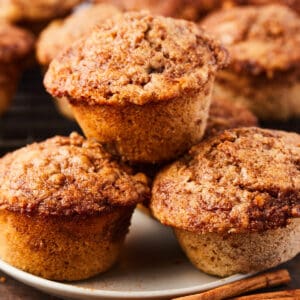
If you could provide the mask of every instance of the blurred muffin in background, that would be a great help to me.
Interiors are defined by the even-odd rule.
[[[236,5],[260,5],[275,4],[279,4],[286,5],[293,9],[299,13],[300,13],[300,1],[298,0],[224,0],[223,3],[223,7],[228,7]]]
[[[205,14],[214,9],[219,8],[223,5],[221,0],[93,0],[93,2],[107,2],[115,4],[123,10],[128,11],[132,11],[149,10],[153,14],[185,19],[195,21]]]
[[[87,140],[73,132],[69,137],[57,136],[40,143],[33,144],[6,155],[0,159],[0,258],[18,268],[42,277],[55,280],[68,281],[85,279],[107,270],[115,263],[119,256],[130,224],[130,219],[136,204],[148,198],[150,193],[146,176],[140,173],[135,175],[132,170],[126,166],[118,163],[107,153],[99,143],[93,140]]]
[[[86,34],[90,32],[92,28],[98,24],[101,24],[109,18],[121,15],[121,11],[115,6],[108,4],[97,4],[88,6],[77,11],[63,20],[55,20],[48,25],[48,27],[43,30],[40,35],[37,44],[37,59],[43,68],[44,71],[46,71],[50,63],[58,53]],[[66,99],[62,99],[56,102],[60,112],[65,116],[71,119],[74,119],[73,113],[71,107]]]
[[[213,97],[211,105],[205,133],[205,138],[210,137],[215,134],[221,131],[228,129],[243,127],[249,127],[258,125],[258,121],[254,114],[242,104],[231,101],[229,99],[218,97]]]
[[[19,78],[23,70],[27,63],[30,56],[32,55],[34,47],[34,38],[31,33],[12,25],[9,25],[4,23],[0,23],[0,115],[7,109],[16,90]]]
[[[104,144],[110,152],[132,163],[160,163],[171,160],[184,152],[203,137],[207,120],[215,74],[227,61],[227,51],[194,23],[160,16],[154,16],[146,12],[132,12],[123,14],[121,18],[111,20],[98,27],[87,36],[71,46],[52,61],[45,77],[44,83],[47,89],[54,97],[67,98],[70,102],[76,118],[86,136],[95,138]]]
[[[152,13],[157,15],[170,16],[174,16],[177,12],[178,8],[179,8],[182,1],[180,0],[93,0],[93,2],[97,3],[101,3],[105,2],[107,3],[111,3],[117,6],[121,9],[125,11],[134,11],[147,10]]]
[[[273,119],[284,120],[293,117],[300,116],[300,17],[288,7],[279,5],[236,7],[214,13],[207,17],[201,25],[224,44],[230,53],[231,61],[229,67],[218,73],[214,91],[215,95],[242,103],[252,110],[260,119],[269,120]]]
[[[75,6],[84,0],[67,0],[63,1],[57,0],[30,0],[32,1],[24,0],[0,0],[0,20],[3,20],[7,22],[20,23],[25,26],[31,29],[35,32],[37,32],[51,20],[60,17],[64,16],[72,10],[74,6]]]

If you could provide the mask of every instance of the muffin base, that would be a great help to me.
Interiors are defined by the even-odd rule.
[[[130,104],[124,106],[102,105],[93,105],[72,103],[73,111],[77,120],[86,136],[90,138],[95,138],[106,146],[107,150],[113,154],[122,157],[123,160],[135,163],[160,163],[175,158],[201,140],[205,131],[211,97],[212,81],[206,89],[195,94],[191,95],[186,95],[177,98],[156,103],[149,103],[141,106]]]
[[[32,216],[28,216],[15,212],[11,212],[4,210],[0,211],[0,257],[8,263],[27,272],[52,280],[67,281],[82,280],[93,276],[109,269],[117,260],[129,226],[133,208],[117,208],[110,213],[101,216],[83,217],[66,217],[48,216],[44,217],[36,215]]]
[[[7,109],[9,106],[17,88],[19,73],[15,68],[14,66],[6,65],[0,65],[0,115],[4,113]]]
[[[238,273],[245,273],[261,271],[278,265],[293,258],[300,252],[300,219],[293,219],[287,227],[271,230],[261,233],[219,234],[220,233],[197,234],[179,229],[175,229],[175,233],[182,248],[192,263],[199,269],[207,273],[223,277],[229,276]]]
[[[71,120],[75,120],[74,114],[73,113],[72,108],[67,99],[66,98],[62,98],[58,100],[58,99],[53,98],[58,111],[65,117]]]
[[[275,80],[259,77],[261,78],[253,78],[222,71],[216,83],[214,89],[214,95],[223,97],[227,99],[235,101],[244,105],[248,108],[261,120],[286,120],[291,118],[300,116],[300,80],[292,74],[291,75],[287,74],[274,79]]]

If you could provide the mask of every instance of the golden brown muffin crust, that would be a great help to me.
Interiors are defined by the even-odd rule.
[[[23,58],[29,54],[33,50],[34,44],[34,39],[33,35],[26,31],[15,26],[3,23],[0,23],[0,63],[9,63],[13,61],[19,60]]]
[[[72,43],[90,32],[93,27],[105,21],[109,18],[115,16],[120,15],[121,11],[115,6],[107,4],[99,4],[97,5],[93,5],[78,11],[63,20],[54,20],[41,34],[37,46],[37,56],[41,64],[48,65],[55,56],[66,47],[71,45]]]
[[[238,232],[261,231],[285,226],[291,217],[300,217],[300,138],[298,134],[267,130],[252,127],[225,131],[192,148],[186,156],[165,169],[155,179],[152,193],[151,208],[154,214],[163,224],[198,233],[217,232]]]
[[[205,28],[217,38],[228,48],[231,58],[231,63],[230,68],[236,72],[242,72],[257,75],[262,73],[271,77],[277,71],[285,71],[292,70],[299,67],[300,59],[300,17],[288,7],[280,5],[267,5],[265,6],[260,6],[238,7],[214,13],[206,18],[200,25]]]
[[[217,133],[218,132],[233,128],[257,126],[258,125],[258,121],[254,114],[248,109],[242,105],[221,97],[215,96],[212,100],[209,116],[206,129],[205,136],[208,137]]]
[[[140,105],[150,102],[154,102],[171,99],[188,92],[200,91],[214,74],[216,70],[226,62],[227,52],[214,40],[207,35],[193,23],[159,16],[153,16],[145,12],[125,13],[120,21],[111,20],[96,29],[86,38],[81,40],[65,51],[55,59],[51,63],[44,82],[48,91],[55,97],[68,97],[71,102],[84,101],[89,104],[106,104],[110,105],[132,103]]]
[[[132,206],[146,199],[149,195],[146,177],[142,174],[132,175],[130,169],[115,162],[109,154],[105,152],[100,144],[92,140],[86,140],[78,134],[74,133],[67,137],[58,136],[41,143],[36,143],[4,156],[0,161],[0,208],[27,214],[54,215],[62,216],[79,215],[93,215],[108,212],[115,206]]]

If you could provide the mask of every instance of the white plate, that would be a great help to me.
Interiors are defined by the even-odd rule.
[[[7,274],[24,283],[45,292],[59,297],[77,299],[156,299],[167,298],[194,293],[212,288],[247,277],[247,275],[237,275],[222,279],[210,276],[195,269],[184,256],[176,242],[171,229],[164,227],[157,222],[137,210],[133,217],[131,229],[126,242],[125,249],[118,264],[110,271],[106,273],[89,280],[73,283],[62,283],[46,280],[41,278],[27,273],[13,267],[0,260],[0,269]]]

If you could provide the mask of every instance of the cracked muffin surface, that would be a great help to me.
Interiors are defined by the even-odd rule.
[[[55,97],[66,97],[72,102],[84,102],[88,104],[122,104],[131,103],[141,105],[147,103],[171,99],[188,92],[196,92],[202,89],[214,74],[217,69],[225,64],[227,60],[227,53],[218,42],[211,38],[193,23],[182,20],[178,20],[157,16],[153,16],[145,12],[125,13],[120,21],[111,20],[94,30],[90,35],[74,44],[55,59],[51,63],[44,81],[48,91]]]
[[[115,162],[109,154],[105,152],[100,144],[92,140],[86,140],[75,132],[68,137],[62,137],[58,136],[41,143],[36,143],[6,155],[0,161],[0,210],[5,210],[30,214],[67,216],[72,215],[95,215],[110,212],[113,207],[120,207],[124,206],[131,207],[144,200],[149,194],[146,177],[142,173],[133,175],[131,169]]]
[[[164,224],[177,228],[197,233],[204,233],[213,232],[224,233],[257,232],[286,226],[291,218],[300,216],[300,138],[298,134],[250,127],[246,128],[228,130],[213,137],[192,148],[186,156],[162,170],[155,180],[152,193],[151,208],[154,216]]]
[[[230,69],[237,72],[255,75],[264,74],[271,78],[277,72],[283,72],[298,69],[300,61],[300,53],[298,50],[300,47],[300,17],[293,11],[286,6],[273,4],[275,5],[257,6],[237,7],[214,13],[207,17],[200,25],[205,28],[214,36],[219,39],[228,48],[231,58]]]
[[[71,45],[73,42],[87,34],[92,30],[94,26],[105,21],[109,18],[115,16],[120,15],[121,11],[115,6],[107,4],[98,4],[87,7],[76,12],[63,20],[55,20],[41,33],[37,47],[37,55],[40,63],[47,66],[55,56],[66,47]]]

